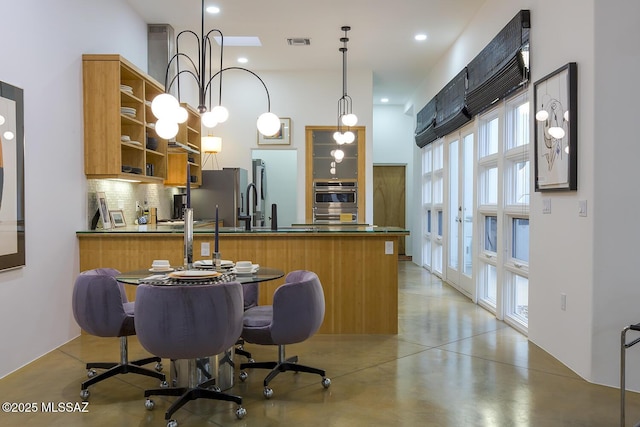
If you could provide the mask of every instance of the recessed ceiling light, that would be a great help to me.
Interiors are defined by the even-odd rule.
[[[248,59],[245,57],[238,57],[237,60],[238,63],[242,63],[243,64],[248,62]]]
[[[207,12],[211,14],[217,14],[220,12],[220,8],[216,6],[208,6],[206,9]]]
[[[414,39],[417,41],[423,41],[427,40],[427,35],[422,33],[414,35]]]
[[[381,97],[380,102],[384,103],[388,103],[389,101],[389,99],[385,97],[386,98],[382,98]]]

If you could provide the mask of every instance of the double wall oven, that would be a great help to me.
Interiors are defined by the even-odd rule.
[[[358,194],[357,195],[358,187],[357,182],[341,181],[315,181],[313,185],[313,222],[320,223],[357,222]]]

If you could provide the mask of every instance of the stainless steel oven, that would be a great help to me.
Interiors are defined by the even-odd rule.
[[[349,222],[357,222],[357,209],[358,205],[357,182],[329,181],[316,181],[314,184],[313,195],[314,199],[313,208],[314,222],[345,222],[345,218],[349,217]]]

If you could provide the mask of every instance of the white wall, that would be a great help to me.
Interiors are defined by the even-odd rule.
[[[0,79],[24,90],[25,117],[26,267],[0,273],[0,329],[3,343],[0,355],[0,378],[78,335],[80,330],[73,318],[71,308],[71,292],[79,267],[75,231],[86,228],[86,183],[83,168],[82,83],[81,54],[86,53],[120,53],[142,68],[146,68],[146,26],[123,0],[104,2],[73,0],[58,0],[54,2],[0,0],[0,9],[4,18],[0,30],[0,39],[4,41],[0,65]]]
[[[414,191],[415,181],[412,179],[414,175],[413,153],[414,141],[414,120],[412,116],[404,113],[404,107],[397,105],[376,105],[373,111],[373,120],[374,124],[373,133],[373,164],[392,165],[406,165],[406,193],[407,204],[406,209],[405,228],[412,230],[411,234],[405,238],[406,255],[413,255],[413,239],[420,240],[420,227],[413,227],[414,216],[412,212],[413,206],[410,202]]]
[[[585,119],[593,121],[594,190],[595,196],[589,208],[593,214],[594,254],[594,288],[592,308],[594,321],[592,351],[593,381],[608,384],[617,384],[618,363],[619,333],[623,326],[640,322],[640,284],[638,278],[638,247],[640,240],[640,230],[635,219],[640,209],[640,199],[638,195],[638,160],[640,156],[640,145],[638,139],[638,109],[637,100],[640,95],[634,70],[640,69],[640,55],[637,42],[640,38],[640,29],[637,24],[637,18],[640,14],[640,3],[634,0],[617,0],[613,2],[594,1],[595,39],[595,83],[588,90],[593,93],[593,114]],[[640,389],[640,346],[627,350],[627,385],[634,390]],[[630,333],[628,338],[637,337],[638,333]]]
[[[596,202],[594,195],[594,167],[593,108],[594,102],[593,1],[574,0],[561,2],[548,1],[535,3],[532,10],[531,53],[532,69],[531,78],[534,82],[569,62],[578,62],[578,190],[565,193],[535,193],[531,199],[531,241],[529,287],[529,338],[587,380],[594,381],[591,359],[593,329],[594,261],[593,257],[594,239],[593,231],[595,215],[592,210],[588,217],[578,217],[578,200],[585,200],[593,207]],[[551,201],[551,215],[542,215],[542,199],[548,197]],[[562,312],[560,305],[560,293],[567,294],[567,310]],[[616,364],[617,350],[611,347],[612,364]],[[572,23],[570,31],[562,31],[568,22]],[[555,13],[543,13],[551,6]],[[613,385],[616,381],[613,376],[607,382]]]

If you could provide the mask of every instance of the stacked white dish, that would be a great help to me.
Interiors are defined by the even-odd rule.
[[[259,267],[259,264],[254,264],[250,261],[237,261],[235,267],[235,273],[238,275],[250,275],[254,274],[258,271]]]
[[[122,114],[134,117],[136,116],[137,111],[135,108],[129,107],[121,107],[121,114]]]
[[[121,141],[124,142],[129,142],[131,140],[129,135],[121,135]]]
[[[132,87],[127,85],[121,84],[120,87],[121,91],[128,93],[132,95],[133,95],[133,89]]]
[[[149,270],[149,271],[154,272],[169,272],[174,270],[170,266],[170,264],[168,260],[155,260],[152,262],[152,266]]]
[[[200,260],[194,262],[194,267],[201,269],[214,269],[215,267],[212,260]],[[234,265],[233,261],[227,260],[221,260],[221,272],[229,272],[233,270]]]

